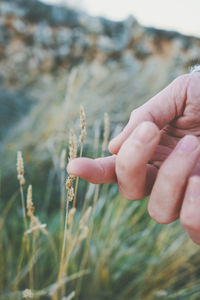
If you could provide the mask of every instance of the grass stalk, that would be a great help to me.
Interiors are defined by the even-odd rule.
[[[81,268],[79,269],[83,269],[85,266],[87,262],[90,244],[93,230],[94,224],[95,214],[96,208],[96,204],[98,199],[100,187],[100,184],[99,184],[95,186],[95,191],[93,200],[92,211],[92,219],[91,223],[87,240],[86,244],[86,248],[84,252],[83,258],[81,264]],[[101,157],[103,157],[105,156],[105,152],[107,148],[109,138],[110,124],[109,117],[107,113],[105,113],[104,116],[104,138],[102,146],[102,150]],[[77,286],[75,299],[79,299],[78,298],[80,294],[82,283],[82,278],[81,278],[78,283]]]
[[[29,267],[29,287],[32,292],[34,288],[34,286],[33,269],[30,257],[30,244],[29,237],[25,235],[24,234],[22,241],[22,243],[25,243],[25,246],[27,254]],[[24,180],[20,181],[20,191],[22,207],[23,217],[24,222],[24,226],[25,232],[28,230],[27,221],[25,206],[25,202],[23,188],[23,181]],[[18,271],[19,271],[21,263],[22,263],[23,257],[23,255],[21,259],[19,262]]]
[[[80,150],[79,157],[82,157],[83,151],[84,141],[87,133],[86,132],[86,119],[85,112],[83,106],[81,106],[80,109],[80,125],[81,131],[79,139],[80,145]],[[77,177],[76,180],[75,186],[75,190],[73,204],[73,208],[77,207],[76,206],[76,203],[78,187],[79,181],[79,177]]]
[[[78,191],[79,177],[76,177],[75,186],[74,196],[73,203],[73,208],[77,207],[76,206],[77,193]],[[81,145],[79,157],[82,157],[83,151],[83,143],[81,143]]]
[[[63,268],[65,253],[67,238],[67,224],[68,220],[69,204],[69,199],[67,198],[66,208],[65,213],[65,223],[63,237],[63,241],[62,245],[61,256],[60,260],[58,276],[57,283],[57,289],[54,294],[53,296],[53,300],[58,300],[61,282],[62,278],[64,274],[63,273]]]
[[[65,203],[65,190],[64,186],[65,176],[65,172],[62,168],[61,173],[61,188],[60,186],[61,191],[60,208],[60,242],[62,242],[64,226],[64,219]]]

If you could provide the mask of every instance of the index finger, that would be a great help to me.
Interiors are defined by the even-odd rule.
[[[185,103],[187,98],[187,91],[191,78],[198,76],[199,78],[199,73],[195,73],[191,74],[186,74],[181,76],[177,78],[170,84],[164,89],[156,95],[143,105],[138,108],[132,112],[130,119],[128,123],[122,132],[110,142],[109,147],[109,151],[114,154],[117,154],[120,148],[123,143],[129,136],[134,129],[142,122],[146,121],[150,121],[154,123],[161,129],[166,125],[179,116],[183,113],[185,107]],[[199,80],[197,83],[199,84]]]
[[[72,175],[78,176],[85,180],[95,184],[108,183],[116,183],[117,181],[115,170],[115,163],[116,157],[115,155],[107,157],[94,159],[86,158],[87,157],[78,158],[71,160],[68,165],[67,168],[68,173]]]

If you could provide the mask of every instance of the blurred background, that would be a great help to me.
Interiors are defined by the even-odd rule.
[[[134,15],[139,22],[144,26],[151,26],[159,28],[178,31],[184,34],[193,35],[199,37],[199,30],[200,22],[198,17],[199,5],[199,0],[193,0],[189,2],[186,0],[179,0],[175,2],[173,0],[165,1],[153,0],[149,1],[143,0],[132,0],[118,1],[110,0],[108,1],[104,0],[100,1],[84,0],[43,0],[44,3],[48,3],[60,5],[67,3],[67,5],[76,8],[81,9],[91,15],[96,16],[101,16],[117,21],[125,19],[130,15]]]
[[[63,1],[13,0],[0,0],[0,199],[0,204],[3,233],[1,250],[4,263],[1,268],[2,276],[2,298],[5,293],[8,299],[18,299],[8,295],[16,266],[12,261],[14,250],[20,247],[18,238],[22,232],[20,202],[16,200],[19,196],[16,174],[16,154],[20,149],[24,154],[26,182],[33,184],[36,210],[42,217],[53,234],[57,234],[60,193],[60,154],[63,148],[67,149],[70,127],[79,130],[79,109],[82,104],[86,112],[87,128],[87,137],[84,148],[84,155],[94,157],[100,154],[104,128],[104,112],[108,113],[110,120],[110,138],[116,135],[126,123],[132,110],[145,102],[178,76],[189,71],[191,67],[200,62],[200,20],[199,16],[200,4],[198,0],[161,1],[157,0],[108,1],[76,0]],[[88,294],[86,281],[80,299],[86,299],[88,295],[94,299],[178,299],[199,299],[200,291],[198,278],[199,248],[190,242],[178,221],[171,225],[162,226],[151,220],[146,212],[145,201],[125,204],[119,211],[140,210],[134,222],[136,233],[130,229],[133,221],[131,215],[126,220],[122,219],[124,231],[118,238],[119,245],[124,242],[124,248],[111,249],[102,264],[97,277],[92,276],[94,289]],[[112,203],[110,214],[117,211],[116,200],[125,201],[118,195],[117,186],[104,189],[96,217],[103,221],[107,203]],[[101,244],[97,246],[95,237],[92,241],[93,260],[90,264],[93,271],[96,267],[95,260],[103,248],[109,248],[104,235],[99,237]],[[80,211],[86,197],[92,193],[87,184],[81,181],[78,195]],[[99,221],[98,226],[105,226],[108,235],[114,230],[109,221],[110,216],[105,224]],[[26,274],[20,279],[21,290],[26,287]],[[44,264],[42,277],[49,272]],[[55,278],[47,278],[46,283],[51,284]],[[113,264],[110,270],[108,265],[113,257]],[[148,287],[144,288],[147,278],[149,282]],[[5,252],[10,251],[6,259]],[[147,235],[152,235],[150,242]],[[40,299],[50,299],[46,296]]]

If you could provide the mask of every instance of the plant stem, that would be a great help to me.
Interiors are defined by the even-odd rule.
[[[94,221],[95,215],[96,205],[99,193],[100,185],[96,185],[95,192],[93,200],[92,218],[92,219],[88,236],[86,244],[86,248],[84,252],[83,258],[81,264],[80,269],[84,269],[85,266],[87,261],[89,250],[90,243],[92,235],[94,225]],[[79,294],[80,294],[82,282],[82,278],[80,278],[77,284],[76,293],[75,299],[78,299]]]
[[[65,200],[65,194],[64,179],[65,173],[64,175],[64,170],[61,170],[61,185],[60,189],[61,191],[60,208],[60,241],[62,241],[64,226],[64,216]]]
[[[77,177],[76,180],[75,185],[75,189],[73,203],[73,208],[77,207],[76,206],[77,192],[78,191],[79,177]],[[83,143],[81,143],[80,153],[79,157],[82,157],[83,151]]]
[[[29,271],[29,280],[30,288],[33,292],[34,287],[33,272],[32,264],[30,260],[30,244],[28,235],[24,237],[22,243],[25,243],[25,245],[28,257]],[[26,213],[25,206],[24,194],[22,184],[20,184],[20,192],[21,196],[22,208],[24,224],[25,232],[26,232],[28,228],[27,223]],[[20,263],[21,265],[21,262]]]
[[[66,245],[67,237],[67,223],[68,217],[69,205],[69,201],[67,198],[66,211],[65,218],[65,222],[63,238],[63,242],[62,246],[61,257],[59,266],[59,270],[57,283],[57,287],[56,291],[53,296],[53,300],[57,300],[59,299],[58,297],[60,286],[61,280],[63,276],[63,271],[64,257]]]

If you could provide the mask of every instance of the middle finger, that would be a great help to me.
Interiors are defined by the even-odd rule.
[[[160,168],[149,200],[148,209],[150,216],[155,220],[160,223],[171,223],[179,217],[179,213],[182,199],[186,184],[188,179],[198,161],[200,154],[200,148],[198,139],[194,136],[190,135],[187,135],[180,141],[172,152],[164,162]]]

